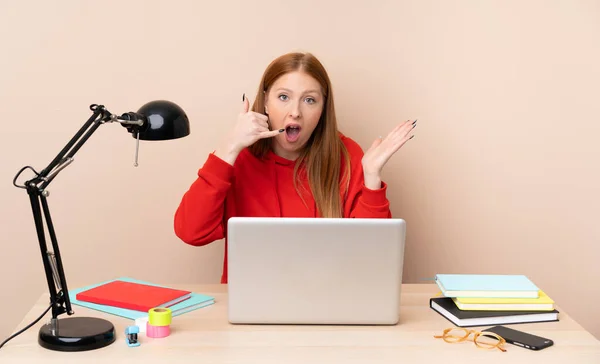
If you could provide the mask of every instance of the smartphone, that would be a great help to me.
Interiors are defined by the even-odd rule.
[[[486,332],[491,332],[495,333],[505,339],[507,343],[519,346],[532,350],[540,350],[549,347],[553,345],[553,340],[547,338],[541,337],[534,335],[521,331],[502,326],[495,326],[481,331],[484,336]]]

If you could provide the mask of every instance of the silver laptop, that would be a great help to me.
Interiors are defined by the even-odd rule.
[[[228,317],[231,324],[328,324],[391,325],[398,324],[405,240],[405,221],[401,219],[315,218],[261,218],[234,217],[228,220]]]

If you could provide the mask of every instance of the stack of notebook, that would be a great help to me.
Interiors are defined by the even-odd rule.
[[[127,277],[122,277],[116,279],[69,291],[69,297],[72,304],[135,320],[147,317],[150,309],[156,307],[170,307],[173,317],[213,304],[215,299],[211,296],[167,287]]]
[[[465,274],[437,274],[435,280],[441,291],[441,297],[430,298],[430,307],[457,326],[461,327],[510,324],[554,321],[558,321],[558,312],[554,306],[554,301],[549,297],[524,275],[487,275]]]

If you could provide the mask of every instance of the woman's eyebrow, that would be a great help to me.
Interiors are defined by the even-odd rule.
[[[290,92],[288,93],[293,93],[293,91],[289,89],[282,87],[281,87],[277,89],[277,91],[281,91],[279,90]],[[315,89],[309,89],[311,90],[307,90],[303,93],[319,93],[319,91]]]

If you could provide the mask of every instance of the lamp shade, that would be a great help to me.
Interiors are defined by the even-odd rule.
[[[165,140],[176,139],[190,135],[190,127],[189,120],[183,109],[176,104],[172,102],[164,100],[156,100],[145,104],[136,112],[145,120],[144,124],[139,130],[139,140]]]

